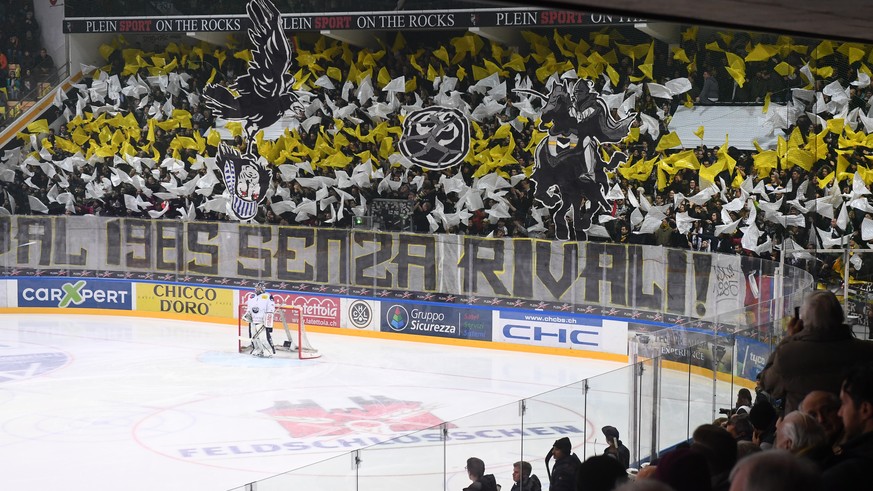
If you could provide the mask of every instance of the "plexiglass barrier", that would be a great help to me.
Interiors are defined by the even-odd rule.
[[[738,388],[750,387],[785,328],[784,324],[814,285],[807,270],[746,256],[712,254],[639,245],[559,242],[248,225],[226,223],[158,221],[85,217],[13,217],[0,217],[0,267],[4,276],[25,283],[36,278],[94,279],[150,283],[177,282],[243,290],[263,279],[270,290],[367,299],[383,306],[376,330],[403,332],[406,324],[393,324],[385,305],[426,306],[431,309],[463,309],[478,319],[458,325],[457,339],[516,342],[503,317],[532,314],[563,319],[600,319],[603,331],[620,328],[623,338],[618,349],[615,344],[552,346],[593,356],[626,357],[628,366],[566,386],[535,395],[439,424],[433,421],[369,430],[363,426],[355,435],[323,439],[328,459],[256,483],[256,489],[299,489],[361,490],[412,487],[425,490],[460,489],[469,483],[464,467],[468,456],[481,457],[502,486],[511,486],[512,463],[526,459],[544,484],[549,482],[544,459],[555,440],[567,436],[581,459],[603,453],[608,443],[600,428],[609,425],[620,428],[621,440],[630,450],[632,462],[644,461],[664,449],[688,439],[698,425],[712,422],[723,408],[733,407]]]

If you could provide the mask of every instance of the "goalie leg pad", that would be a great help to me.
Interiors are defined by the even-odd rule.
[[[264,357],[271,357],[273,354],[273,349],[267,338],[267,328],[262,325],[260,325],[252,339],[253,355]]]

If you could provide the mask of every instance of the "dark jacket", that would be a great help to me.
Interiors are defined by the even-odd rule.
[[[792,336],[786,337],[775,349],[764,368],[761,379],[763,388],[776,399],[784,400],[784,414],[795,410],[804,397],[813,390],[823,390],[834,393],[839,393],[844,372],[849,367],[857,363],[873,359],[873,342],[865,341],[854,338],[850,326],[842,325],[831,328],[806,328]]]
[[[498,491],[498,489],[495,477],[491,474],[486,474],[480,479],[464,489],[463,491]]]
[[[527,478],[522,480],[522,484],[518,483],[514,483],[513,488],[512,486],[511,491],[542,491],[542,486],[540,481],[536,475],[532,474],[531,476]]]
[[[569,456],[563,457],[555,461],[555,463],[550,475],[550,480],[549,491],[575,491],[575,478],[577,470],[581,463],[575,453]]]
[[[834,456],[832,460],[826,464],[827,468],[823,473],[824,489],[829,489],[845,491],[868,489],[870,485],[869,478],[870,469],[873,468],[873,432],[868,432],[853,438],[841,446],[839,455]]]
[[[618,447],[609,447],[605,450],[605,454],[618,460],[621,465],[626,469],[630,466],[630,453],[628,448],[624,446],[621,440],[618,440]]]

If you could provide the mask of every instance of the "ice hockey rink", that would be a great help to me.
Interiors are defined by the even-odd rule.
[[[619,363],[567,357],[310,332],[310,339],[323,355],[311,361],[286,358],[263,359],[236,353],[236,326],[127,317],[0,314],[0,462],[4,463],[0,479],[1,489],[54,490],[116,489],[135,490],[226,490],[323,460],[419,428],[461,418],[473,425],[494,424],[469,416],[497,406],[511,418],[517,417],[516,401],[624,366]],[[581,413],[581,402],[550,402],[561,412],[561,426],[581,428],[585,435],[570,435],[581,457],[580,444],[603,438],[596,429],[608,424],[626,429],[627,420],[611,420],[618,414],[627,415],[627,396],[619,383],[612,384],[606,376],[600,391],[591,393],[587,422]],[[511,465],[518,457],[516,449],[494,452],[501,442],[479,437],[460,447],[445,488],[460,489],[469,483],[463,470],[466,456],[481,456],[503,486],[511,485]],[[547,424],[528,448],[535,472],[545,478],[542,457],[561,434],[550,434]],[[405,483],[419,471],[396,461],[396,473]],[[319,483],[319,465],[303,470]],[[331,466],[348,470],[348,457]]]

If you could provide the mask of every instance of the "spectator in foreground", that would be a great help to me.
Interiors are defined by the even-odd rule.
[[[466,470],[472,483],[463,490],[466,491],[500,491],[495,478],[492,474],[485,474],[485,465],[483,460],[475,457],[467,458]]]
[[[815,418],[825,431],[826,436],[829,447],[834,448],[841,442],[843,435],[843,425],[842,420],[839,414],[840,404],[840,399],[836,394],[825,391],[816,390],[809,393],[802,401],[800,405],[799,410]]]
[[[835,393],[839,391],[843,372],[854,364],[873,359],[873,343],[856,339],[849,326],[844,324],[844,314],[840,302],[831,291],[816,291],[807,296],[800,310],[800,317],[790,319],[788,327],[790,335],[783,339],[770,356],[762,373],[763,388],[774,397],[784,401],[784,410],[786,414],[796,409],[804,397],[813,390],[823,390]]]
[[[606,426],[602,428],[602,432],[607,439],[608,445],[604,452],[607,455],[615,459],[626,469],[630,466],[630,451],[622,442],[619,438],[619,432],[614,426]]]
[[[797,457],[803,457],[821,466],[831,453],[827,443],[827,438],[824,430],[815,418],[808,414],[798,411],[793,411],[785,416],[777,426],[775,448],[789,451]]]
[[[576,474],[581,462],[577,456],[572,451],[572,446],[569,438],[564,437],[555,441],[554,445],[545,459],[546,468],[549,479],[549,491],[575,491]],[[554,456],[555,462],[553,469],[549,472],[549,461]]]
[[[618,485],[624,483],[628,479],[626,468],[621,465],[617,460],[607,455],[594,456],[589,458],[579,466],[576,476],[576,491],[611,491]]]
[[[711,480],[711,488],[715,491],[724,491],[730,487],[729,476],[730,472],[737,460],[739,444],[728,431],[721,427],[707,424],[697,427],[692,436],[691,448],[700,453],[705,457]],[[753,444],[749,441],[744,443]]]
[[[797,458],[787,451],[781,450],[772,450],[757,453],[750,456],[737,463],[731,474],[731,484],[730,491],[764,490],[771,491],[822,491],[822,479],[821,474],[814,464],[804,459]]]
[[[873,365],[862,365],[852,370],[843,382],[840,394],[841,406],[839,412],[844,428],[844,439],[840,446],[838,453],[830,463],[824,474],[824,482],[827,489],[852,490],[870,489],[869,472],[873,465]]]
[[[514,483],[510,491],[541,491],[542,487],[540,481],[536,475],[532,474],[532,467],[530,463],[526,461],[518,461],[513,464],[513,473],[512,475]]]

